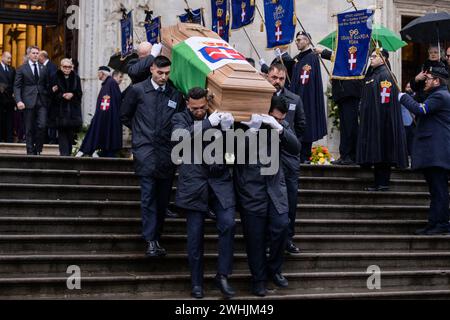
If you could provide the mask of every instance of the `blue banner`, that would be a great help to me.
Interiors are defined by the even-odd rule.
[[[292,43],[295,35],[296,23],[296,18],[294,8],[294,0],[264,0],[264,4],[265,18],[268,48],[272,48]]]
[[[227,42],[229,42],[229,32],[230,26],[229,22],[230,20],[229,11],[228,0],[211,0],[212,16],[212,31],[216,32],[221,38]]]
[[[160,41],[161,20],[161,17],[157,17],[155,18],[145,22],[145,27],[147,39],[147,41],[151,43],[152,44],[159,43]]]
[[[232,8],[232,30],[239,29],[253,23],[255,15],[255,0],[231,0]]]
[[[370,44],[372,35],[372,24],[374,11],[370,10],[360,10],[353,12],[338,14],[338,28],[336,56],[333,73],[333,79],[349,80],[350,79],[364,79],[369,57]]]
[[[186,13],[182,15],[179,16],[180,22],[185,23],[190,23],[199,24],[204,26],[203,11],[203,10],[204,9],[200,8],[195,10],[185,9]]]
[[[121,54],[122,58],[125,58],[133,53],[134,48],[133,45],[133,25],[132,12],[130,11],[126,16],[125,18],[121,20]]]

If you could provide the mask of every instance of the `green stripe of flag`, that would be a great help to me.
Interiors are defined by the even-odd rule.
[[[176,88],[186,95],[190,89],[197,87],[206,88],[206,81],[211,69],[197,57],[196,53],[185,42],[181,42],[173,47],[172,52],[172,62],[171,75],[170,77]]]

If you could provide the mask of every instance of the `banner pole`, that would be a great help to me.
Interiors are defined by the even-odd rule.
[[[251,39],[246,30],[244,26],[243,28],[242,28],[248,39],[250,43],[253,48],[253,49],[257,55],[260,61],[261,57],[259,53]]]

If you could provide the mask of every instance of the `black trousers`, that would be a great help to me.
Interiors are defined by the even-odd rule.
[[[312,155],[312,147],[313,143],[311,142],[304,142],[303,140],[302,144],[301,153],[301,162],[310,161],[310,159]]]
[[[26,137],[27,155],[35,155],[42,152],[42,151],[46,136],[47,118],[47,107],[42,104],[38,97],[38,101],[34,108],[29,108],[25,109],[24,115],[25,125]]]
[[[72,155],[73,142],[74,132],[72,128],[59,128],[58,131],[58,139],[60,155],[62,156],[69,157]]]
[[[374,169],[374,180],[375,186],[380,187],[378,186],[383,186],[387,187],[390,186],[391,170],[392,172],[391,165],[386,163],[381,163],[379,164],[375,164]]]
[[[450,228],[449,222],[450,218],[449,203],[448,177],[449,172],[445,169],[437,167],[431,167],[423,170],[424,175],[428,185],[431,198],[431,202],[428,219],[431,226],[446,229]]]
[[[241,217],[246,243],[246,248],[248,260],[253,282],[266,282],[268,277],[282,272],[282,268],[284,260],[284,255],[287,244],[289,225],[289,218],[288,213],[279,214],[271,202],[270,203],[266,213],[259,213],[245,212],[241,213]],[[270,252],[268,259],[266,253],[266,245],[269,238]]]
[[[151,177],[141,177],[141,206],[143,230],[143,238],[147,241],[159,241],[162,236],[166,213],[170,200],[170,195],[172,190],[173,180],[171,179],[158,179]]]
[[[2,104],[0,101],[0,142],[13,143],[14,123],[14,105],[8,103]]]
[[[289,209],[289,218],[290,222],[289,224],[288,241],[293,241],[295,234],[295,230],[297,214],[298,196],[300,171],[295,172],[286,168],[283,168],[285,175],[285,179],[287,190],[288,201]]]
[[[217,199],[211,208],[215,213],[217,218],[216,225],[219,237],[218,246],[218,257],[217,274],[229,277],[232,273],[234,247],[235,225],[235,207],[224,209]],[[204,254],[204,224],[206,212],[202,212],[187,210],[187,226],[188,242],[187,244],[192,286],[203,286],[204,266],[203,258]]]
[[[338,102],[340,121],[340,157],[345,160],[350,159],[355,161],[356,157],[356,151],[358,136],[359,124],[358,120],[359,116],[359,108],[360,98],[347,98]]]

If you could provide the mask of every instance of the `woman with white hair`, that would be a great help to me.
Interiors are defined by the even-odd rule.
[[[82,96],[81,81],[79,76],[75,74],[72,59],[65,59],[61,60],[60,69],[56,73],[54,80],[55,82],[52,89],[54,97],[54,102],[49,111],[49,128],[57,129],[59,146],[61,156],[71,156],[72,152],[72,148],[74,141],[74,134],[82,127],[82,121],[81,102]]]

